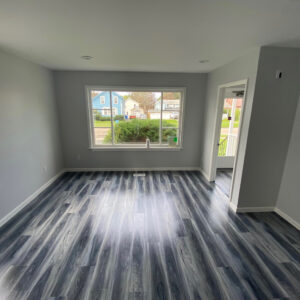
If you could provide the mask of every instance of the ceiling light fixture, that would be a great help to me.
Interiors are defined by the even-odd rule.
[[[85,55],[80,57],[84,60],[92,60],[93,58],[94,57],[87,55]]]
[[[210,61],[207,59],[202,59],[204,60],[199,60],[199,63],[204,64],[204,63],[208,63]]]

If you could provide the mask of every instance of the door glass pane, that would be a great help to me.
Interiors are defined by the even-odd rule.
[[[159,143],[159,133],[161,113],[161,106],[160,102],[161,94],[160,92],[134,91],[112,91],[113,97],[118,95],[118,102],[113,104],[116,110],[116,113],[113,124],[114,128],[114,140],[115,144],[145,144],[148,137],[151,143]]]
[[[235,156],[237,148],[237,140],[239,128],[241,110],[242,106],[243,98],[225,98],[224,103],[222,117],[221,130],[219,143],[218,156]]]

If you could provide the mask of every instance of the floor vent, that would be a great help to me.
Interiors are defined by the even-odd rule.
[[[144,173],[136,173],[132,175],[135,177],[144,177],[147,175]]]

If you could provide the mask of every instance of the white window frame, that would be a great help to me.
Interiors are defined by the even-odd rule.
[[[105,104],[106,101],[105,96],[101,95],[103,96],[100,96],[100,104]],[[104,101],[102,101],[103,99],[104,97]]]
[[[139,150],[148,151],[157,150],[178,151],[183,149],[184,113],[185,109],[185,103],[186,87],[136,87],[128,86],[130,87],[108,86],[86,86],[86,100],[88,128],[89,144],[89,149],[94,150]],[[168,144],[161,144],[161,134],[162,130],[168,128],[162,127],[162,121],[163,111],[171,111],[169,110],[163,109],[163,101],[161,101],[161,108],[160,112],[161,114],[159,131],[160,129],[160,143],[158,144],[150,143],[150,148],[146,148],[146,144],[125,144],[97,145],[94,143],[95,139],[94,133],[93,118],[93,114],[91,94],[92,90],[108,91],[110,94],[110,99],[112,99],[112,92],[119,91],[125,91],[154,92],[160,92],[162,98],[163,92],[181,92],[181,102],[180,109],[174,108],[174,111],[178,111],[180,115],[179,119],[178,134],[178,143],[176,147],[169,147]],[[113,134],[113,128],[112,131],[112,144],[114,139]],[[112,101],[111,102],[111,110],[112,108]],[[113,126],[113,120],[112,123],[111,129]]]
[[[113,104],[117,105],[118,103],[118,98],[119,97],[115,96],[113,98]]]

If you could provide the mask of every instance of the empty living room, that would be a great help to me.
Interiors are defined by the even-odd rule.
[[[300,14],[300,0],[160,0],[50,0],[0,0],[0,300],[160,300],[243,300],[300,299]]]

